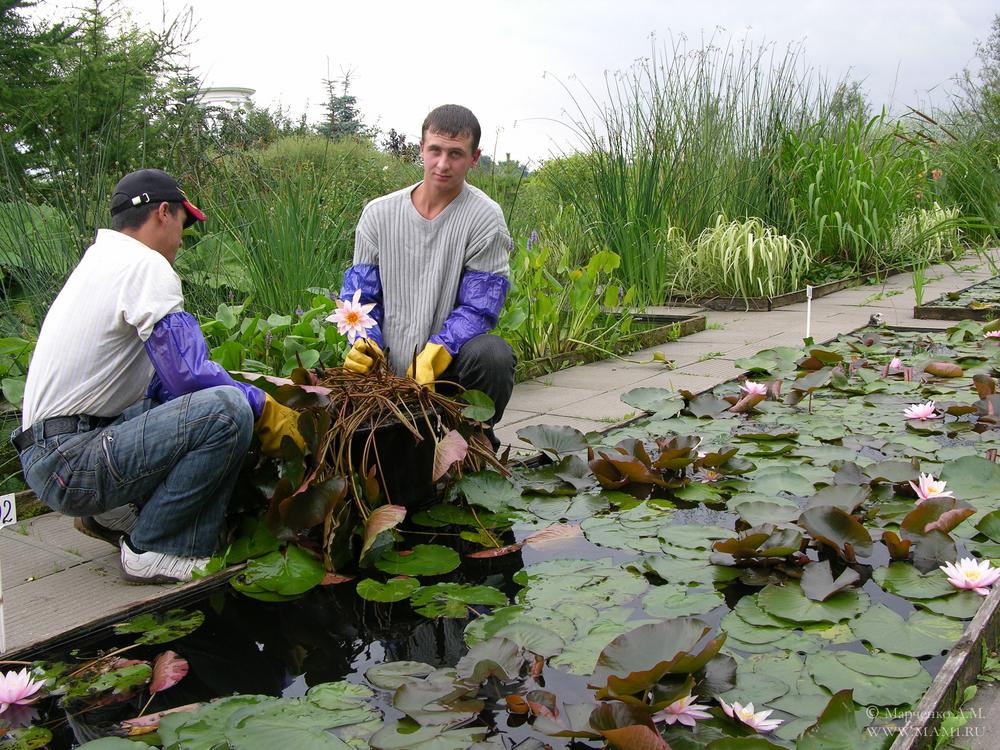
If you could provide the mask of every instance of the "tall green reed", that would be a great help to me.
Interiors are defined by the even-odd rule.
[[[815,116],[823,82],[800,64],[800,49],[777,50],[773,45],[731,42],[720,48],[710,38],[701,48],[689,50],[683,40],[657,50],[627,71],[606,76],[603,103],[588,91],[584,101],[572,96],[578,113],[568,122],[589,157],[592,193],[566,191],[602,243],[622,257],[621,275],[627,283],[636,285],[647,302],[662,299],[685,248],[677,236],[693,237],[714,223],[720,213],[736,216],[760,216],[770,224],[785,214],[784,195],[775,169],[785,131],[798,129]],[[592,108],[599,112],[594,120],[588,111]]]

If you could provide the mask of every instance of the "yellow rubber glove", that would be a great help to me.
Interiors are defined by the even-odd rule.
[[[412,364],[408,369],[407,375],[415,380],[418,384],[426,386],[433,390],[433,382],[445,371],[452,360],[451,355],[442,344],[427,343],[423,349],[416,357],[415,368]]]
[[[384,354],[378,345],[371,339],[357,338],[346,356],[344,364],[345,368],[362,375],[367,375],[374,365],[376,358],[383,358]]]
[[[304,449],[305,442],[297,426],[299,413],[294,410],[277,402],[269,395],[265,395],[265,401],[262,412],[255,425],[255,429],[261,443],[262,451],[268,456],[279,457],[282,436],[289,436],[300,449]]]

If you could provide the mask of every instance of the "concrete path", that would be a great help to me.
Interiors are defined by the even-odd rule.
[[[626,359],[643,361],[659,350],[676,365],[670,370],[661,363],[639,364],[614,359],[575,367],[518,384],[498,432],[502,441],[516,448],[529,448],[515,437],[519,428],[539,423],[571,425],[583,431],[602,430],[634,415],[633,408],[619,401],[620,394],[638,386],[704,390],[740,374],[733,361],[770,347],[800,344],[805,334],[805,304],[798,304],[772,312],[706,312],[684,307],[680,312],[707,314],[708,329],[675,342],[638,352]],[[91,623],[124,620],[131,611],[181,596],[205,582],[179,586],[127,586],[119,580],[114,548],[75,532],[70,519],[52,513],[2,530],[0,538],[7,657]],[[911,317],[914,298],[909,275],[899,275],[882,285],[844,290],[812,302],[812,336],[818,343],[865,325],[874,312],[883,313],[885,324],[940,329],[953,324],[942,321],[917,321]],[[956,271],[944,265],[930,268],[923,300],[929,301],[947,291],[960,289],[991,276],[988,268],[972,259],[959,264]]]

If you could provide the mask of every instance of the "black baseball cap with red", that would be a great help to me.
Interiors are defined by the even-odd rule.
[[[129,208],[151,203],[169,202],[182,204],[188,213],[183,227],[190,227],[196,221],[205,221],[207,217],[202,211],[191,203],[175,179],[167,173],[158,169],[142,169],[126,175],[117,183],[111,198],[111,214],[115,215]]]

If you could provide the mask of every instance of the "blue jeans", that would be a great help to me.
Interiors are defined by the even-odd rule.
[[[253,434],[254,415],[242,391],[226,385],[201,390],[161,404],[146,400],[130,407],[115,422],[102,429],[91,429],[83,418],[78,432],[43,438],[41,423],[32,425],[36,442],[19,454],[26,482],[50,508],[70,516],[92,516],[132,502],[140,507],[139,520],[130,537],[136,548],[188,557],[210,556],[217,547],[231,493]]]

